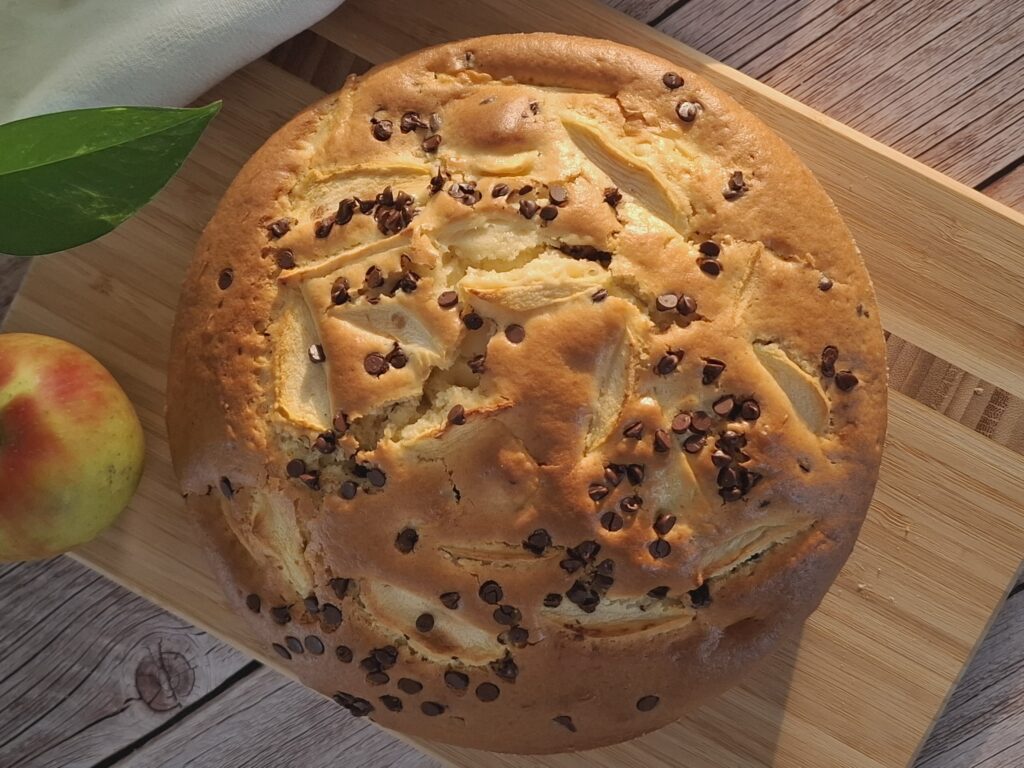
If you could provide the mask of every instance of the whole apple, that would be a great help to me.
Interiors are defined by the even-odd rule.
[[[87,352],[61,340],[33,334],[0,334],[0,562],[46,558],[88,541],[112,523],[129,502],[139,482],[144,460],[144,440],[141,424],[127,396],[109,372]]]

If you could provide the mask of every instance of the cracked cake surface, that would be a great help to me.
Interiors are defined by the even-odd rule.
[[[292,673],[351,712],[412,735],[497,751],[550,753],[619,742],[669,723],[741,678],[814,610],[851,551],[876,482],[886,421],[885,351],[872,288],[857,249],[829,198],[791,150],[743,108],[695,75],[652,55],[604,41],[534,34],[482,38],[429,48],[354,78],[283,127],[242,169],[204,233],[185,281],[174,332],[167,419],[175,471],[220,570],[230,602]]]

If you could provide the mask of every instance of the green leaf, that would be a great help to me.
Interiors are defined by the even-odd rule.
[[[29,118],[0,126],[0,253],[22,256],[50,253],[86,243],[112,230],[146,204],[178,170],[211,119],[220,111],[220,101],[201,108],[189,109],[117,107],[68,111]]]

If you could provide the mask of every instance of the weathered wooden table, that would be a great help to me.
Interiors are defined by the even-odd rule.
[[[428,766],[435,762],[366,722],[343,716],[335,706],[72,561],[60,558],[46,563],[0,567],[0,766]],[[967,0],[953,4],[927,0],[605,0],[612,5],[1011,206],[1024,208],[1024,7],[1018,0]],[[1016,597],[1013,589],[919,758],[918,767],[1024,765],[1024,597]],[[893,387],[1010,449],[1024,453],[1024,401],[890,335],[888,342]],[[309,31],[269,53],[269,61],[329,91],[368,64]],[[0,259],[0,318],[16,288],[24,263]]]

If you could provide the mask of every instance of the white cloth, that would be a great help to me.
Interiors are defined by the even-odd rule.
[[[0,0],[0,123],[41,113],[91,106],[134,105],[180,106],[187,104],[213,84],[324,17],[343,0]]]

